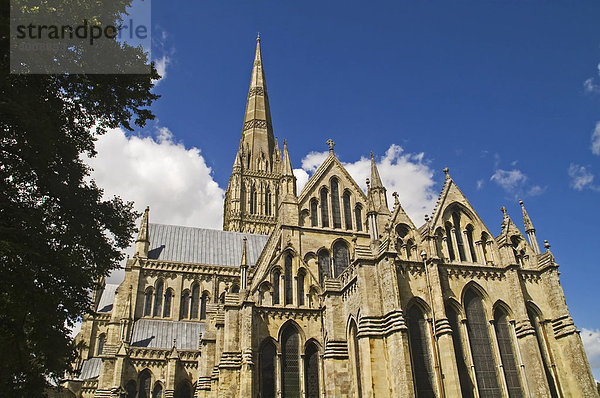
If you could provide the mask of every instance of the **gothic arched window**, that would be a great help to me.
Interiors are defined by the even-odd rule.
[[[501,308],[497,308],[494,313],[494,324],[498,346],[509,397],[522,397],[522,390],[516,357],[513,343],[511,325],[509,324],[507,314]]]
[[[317,346],[314,342],[310,341],[306,346],[304,360],[305,394],[306,398],[319,398],[319,351]]]
[[[445,307],[447,317],[452,330],[453,344],[459,377],[459,381],[461,388],[462,396],[466,398],[474,398],[474,387],[469,372],[467,364],[465,361],[466,356],[461,337],[460,322],[458,313],[450,304]]]
[[[321,213],[321,221],[322,227],[329,227],[329,221],[328,200],[328,193],[327,188],[323,187],[320,191]]]
[[[351,230],[352,228],[352,217],[350,192],[347,190],[345,190],[343,196],[343,206],[344,210],[345,226],[347,230]]]
[[[319,281],[322,287],[324,285],[324,281],[325,277],[331,277],[330,262],[331,264],[329,251],[325,249],[321,249],[318,253],[318,261]]]
[[[472,260],[475,264],[477,261],[477,257],[475,249],[474,241],[473,236],[474,227],[470,224],[466,226],[466,235],[470,252]]]
[[[342,240],[337,240],[333,247],[334,271],[334,276],[337,278],[349,265],[349,251],[346,242]]]
[[[362,207],[360,204],[356,204],[354,212],[355,212],[356,228],[357,231],[362,231]]]
[[[491,260],[490,256],[488,252],[488,246],[487,244],[488,240],[488,236],[484,231],[481,236],[481,247],[483,254],[484,258],[482,259],[485,265],[486,264]]]
[[[152,288],[148,288],[145,293],[144,304],[144,316],[151,316],[152,306],[153,294],[153,290]]]
[[[171,311],[173,295],[173,290],[171,289],[167,289],[167,291],[165,295],[164,307],[163,312],[163,317],[167,318],[171,316]]]
[[[305,272],[304,270],[300,270],[298,273],[297,278],[297,304],[298,306],[302,306],[305,304],[304,295]]]
[[[466,261],[466,258],[464,245],[461,228],[460,221],[460,214],[457,212],[453,212],[452,215],[453,224],[455,232],[458,249],[458,253],[461,261]]]
[[[492,349],[492,342],[490,338],[487,321],[481,297],[470,288],[464,295],[464,304],[466,316],[466,322],[473,363],[475,370],[479,395],[482,396],[499,397],[501,394],[496,372],[496,366]]]
[[[209,293],[206,291],[204,291],[201,298],[200,307],[200,319],[206,319],[207,301],[208,303],[209,297]]]
[[[280,271],[277,269],[273,271],[272,276],[273,293],[272,300],[272,304],[279,304],[280,302]]]
[[[310,212],[311,226],[314,227],[318,226],[318,216],[317,211],[318,206],[317,201],[314,197],[310,202]]]
[[[197,319],[198,317],[199,304],[200,294],[200,289],[198,284],[194,284],[192,288],[191,301],[191,311],[190,318],[193,319]]]
[[[152,394],[152,398],[163,398],[163,388],[161,384],[157,382],[154,387]]]
[[[284,259],[284,282],[285,300],[285,304],[293,304],[293,287],[292,264],[292,259],[291,255],[287,254]]]
[[[452,225],[449,221],[445,223],[446,237],[446,242],[450,259],[453,262],[456,258],[454,251],[452,239]]]
[[[258,212],[257,209],[257,193],[255,188],[252,184],[250,191],[250,204],[249,202],[250,210],[250,214],[255,214]]]
[[[433,397],[436,395],[434,389],[434,376],[431,357],[431,353],[428,335],[429,335],[429,329],[427,321],[424,316],[423,312],[417,305],[413,305],[408,312],[408,326],[410,350],[413,370],[414,384],[417,397]]]
[[[339,186],[337,178],[332,178],[330,183],[331,189],[331,201],[333,224],[333,228],[341,228],[341,220],[339,196]]]
[[[140,390],[139,388],[138,398],[151,398],[150,394],[151,384],[151,374],[149,370],[145,369],[140,373],[139,378],[139,382]]]
[[[101,355],[103,352],[104,347],[106,339],[106,335],[105,334],[101,334],[98,338],[97,347],[97,355]]]
[[[270,398],[275,398],[275,389],[276,353],[276,349],[272,341],[266,341],[261,348],[259,355],[259,381],[261,397]]]
[[[362,397],[361,382],[361,375],[360,371],[361,367],[359,346],[357,333],[358,334],[356,323],[351,319],[349,330],[349,336],[348,341],[350,345],[350,357],[352,365],[353,375],[353,381],[355,385],[355,389],[358,393],[358,397]]]
[[[269,187],[266,187],[264,204],[265,210],[264,214],[268,216],[269,216],[272,214],[271,209],[271,197],[272,199],[271,193]]]
[[[406,255],[408,260],[410,260],[412,255],[415,244],[413,239],[409,239],[407,242],[406,247]]]
[[[189,290],[185,290],[182,294],[181,299],[180,314],[181,319],[185,319],[189,318],[189,313],[190,295]]]
[[[153,316],[161,316],[161,314],[163,299],[164,283],[162,279],[159,279],[157,283],[156,284],[156,289],[154,301],[154,305]]]
[[[282,362],[281,366],[282,372],[282,380],[281,384],[282,390],[282,396],[289,398],[300,398],[300,379],[299,374],[300,368],[299,345],[299,335],[296,329],[293,326],[289,325],[283,330],[281,342],[282,350]]]

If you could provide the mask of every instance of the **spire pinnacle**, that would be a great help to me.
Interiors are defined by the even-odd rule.
[[[373,153],[371,151],[371,188],[384,188],[382,183],[380,177],[376,164]]]
[[[243,266],[241,267],[248,266],[247,253],[247,238],[245,235],[243,238],[243,247],[242,251],[241,264],[239,265]]]
[[[136,242],[142,242],[149,241],[148,226],[149,210],[149,206],[147,206],[144,212]]]
[[[285,176],[293,176],[293,172],[290,158],[287,146],[287,142],[284,138],[284,150],[282,162],[282,175]]]
[[[528,232],[535,229],[527,212],[525,208],[523,200],[519,200],[519,204],[521,205],[523,216],[524,221],[525,231]]]
[[[138,236],[136,240],[135,247],[135,255],[146,258],[148,255],[149,243],[150,245],[149,236],[149,206],[147,206],[144,212],[140,225]]]
[[[443,170],[443,171],[445,174],[445,178],[447,179],[451,179],[450,175],[449,174],[449,168],[447,167],[446,166]]]

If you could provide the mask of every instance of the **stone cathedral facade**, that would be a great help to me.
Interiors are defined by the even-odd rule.
[[[260,46],[258,38],[240,143],[225,197],[223,231],[151,223],[151,213],[147,208],[140,226],[133,257],[127,261],[124,280],[119,286],[101,283],[93,295],[93,311],[84,320],[78,340],[84,342],[75,374],[66,384],[76,397],[183,398],[254,397],[598,397],[579,333],[566,305],[556,261],[547,243],[540,248],[531,219],[523,206],[524,236],[503,208],[500,234],[494,237],[447,171],[436,208],[418,225],[406,215],[396,193],[390,205],[373,157],[366,194],[335,156],[334,143],[329,139],[329,155],[299,193],[285,140],[281,149],[274,137]]]

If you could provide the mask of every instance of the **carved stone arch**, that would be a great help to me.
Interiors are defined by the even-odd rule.
[[[409,234],[411,238],[412,236],[412,228],[407,224],[403,222],[400,222],[396,224],[394,228],[398,237],[405,241],[409,238]]]
[[[138,398],[151,398],[152,387],[154,379],[154,376],[152,372],[149,368],[145,368],[139,372],[138,379]]]
[[[475,293],[479,295],[482,300],[487,319],[489,320],[493,319],[493,314],[491,311],[492,305],[492,301],[490,297],[484,288],[480,286],[477,282],[473,281],[469,281],[463,288],[461,295],[461,302],[464,308],[464,297],[466,292],[471,288]]]
[[[496,310],[500,309],[502,311],[506,314],[510,321],[514,320],[514,314],[512,310],[509,305],[504,302],[504,301],[499,299],[493,304],[492,309],[492,314],[495,314]]]
[[[460,302],[454,297],[449,297],[451,298],[446,299],[444,303],[445,307],[451,307],[460,317],[464,319],[465,315],[464,308]]]
[[[545,319],[543,315],[543,313],[537,304],[536,304],[531,300],[527,300],[525,304],[527,310],[531,311],[534,315],[538,316],[540,320],[541,320]]]
[[[454,201],[446,206],[443,212],[442,219],[445,221],[451,220],[452,214],[454,212],[464,213],[467,218],[472,222],[470,223],[477,224],[478,218],[475,213],[463,204],[457,201]],[[466,226],[467,222],[463,225]]]
[[[317,259],[317,255],[316,252],[310,251],[304,255],[304,263],[309,264],[310,261],[313,260]]]
[[[312,337],[313,338],[309,338],[304,344],[304,350],[310,344],[314,344],[317,348],[320,353],[324,352],[323,351],[323,347],[322,345],[316,338]]]
[[[406,314],[408,314],[409,310],[415,305],[419,307],[425,316],[429,319],[431,318],[431,308],[429,304],[422,298],[418,296],[413,296],[407,303],[407,304],[404,311],[402,311]]]
[[[304,347],[304,345],[306,341],[306,336],[303,330],[298,324],[298,323],[291,319],[289,319],[281,325],[277,333],[278,337],[277,341],[281,344],[282,336],[282,335],[286,328],[291,327],[295,328],[295,329],[298,333],[300,340],[300,347]]]
[[[339,238],[332,241],[330,253],[333,260],[333,276],[337,277],[350,265],[351,259],[351,250],[350,252],[351,245],[345,238]]]

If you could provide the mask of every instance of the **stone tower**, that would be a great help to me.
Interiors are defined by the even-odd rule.
[[[246,232],[261,234],[267,234],[271,233],[276,223],[279,203],[279,182],[281,175],[281,153],[274,137],[267,91],[260,46],[260,37],[258,37],[241,138],[239,148],[235,158],[232,172],[226,192],[225,201],[223,230],[228,231]]]

